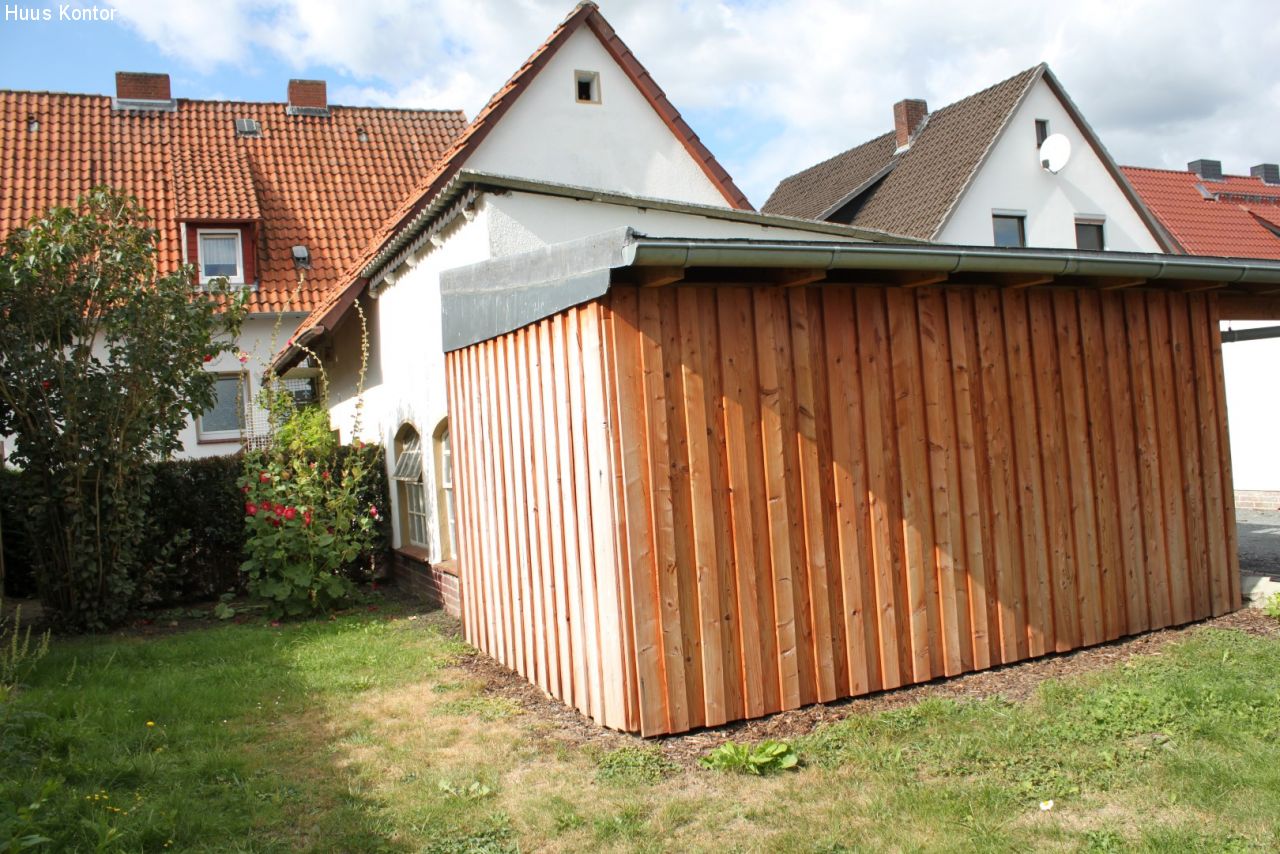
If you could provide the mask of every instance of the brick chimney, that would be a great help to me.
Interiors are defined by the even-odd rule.
[[[902,149],[909,145],[912,137],[919,128],[928,113],[926,101],[921,99],[906,99],[895,103],[894,108],[894,116],[897,148]]]
[[[141,101],[171,101],[170,78],[168,74],[158,73],[132,72],[118,71],[115,76],[116,82],[116,96],[118,100]]]
[[[1205,180],[1215,181],[1219,181],[1223,180],[1223,176],[1221,162],[1216,160],[1200,159],[1189,162],[1187,166],[1187,170],[1196,174]]]
[[[312,80],[290,79],[288,86],[288,95],[287,114],[292,115],[309,115],[328,116],[328,111],[326,82],[322,80]]]
[[[1280,165],[1272,163],[1263,163],[1250,167],[1250,174],[1251,176],[1261,179],[1264,183],[1274,185],[1280,184]]]

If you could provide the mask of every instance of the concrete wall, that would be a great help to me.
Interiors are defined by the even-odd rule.
[[[1109,250],[1160,252],[1159,245],[1047,83],[1041,79],[1027,95],[937,237],[942,243],[993,246],[992,214],[995,210],[1024,212],[1027,244],[1033,247],[1076,248],[1074,225],[1076,216],[1104,216],[1104,245]],[[1055,176],[1040,166],[1035,133],[1035,119],[1048,119],[1050,133],[1064,134],[1071,142],[1071,157],[1065,168]]]
[[[588,28],[583,28],[572,35],[535,78],[467,162],[467,168],[661,198],[729,206],[720,192]],[[599,72],[600,103],[577,103],[575,85],[575,71]]]

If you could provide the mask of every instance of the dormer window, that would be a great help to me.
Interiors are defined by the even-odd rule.
[[[600,96],[599,73],[594,71],[587,71],[577,70],[575,74],[575,85],[576,99],[578,103],[600,103]]]
[[[225,277],[230,284],[244,284],[245,280],[241,230],[236,229],[197,229],[198,267],[201,284],[205,284],[214,278]]]

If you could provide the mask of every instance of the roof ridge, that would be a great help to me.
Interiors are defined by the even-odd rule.
[[[369,110],[420,113],[466,113],[462,108],[391,106],[329,103],[328,107],[350,110]],[[115,96],[107,94],[70,92],[50,90],[0,89],[0,96],[13,95],[38,95],[74,98],[113,100]],[[239,99],[196,98],[181,97],[173,99],[177,103],[260,106],[288,106],[288,101],[262,101]]]

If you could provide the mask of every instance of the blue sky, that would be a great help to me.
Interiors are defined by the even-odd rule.
[[[1053,5],[1011,0],[929,3],[918,0],[751,0],[742,3],[696,0],[600,0],[602,11],[754,202],[760,205],[780,178],[891,128],[891,103],[906,97],[924,97],[937,108],[1044,60],[1048,62],[1119,162],[1177,168],[1198,157],[1221,159],[1228,172],[1246,173],[1251,164],[1280,160],[1280,18],[1270,2],[1223,0],[1210,6],[1191,0],[1085,0]],[[218,3],[124,0],[95,7],[116,10],[115,22],[58,21],[58,4],[6,0],[0,7],[50,11],[53,22],[0,20],[0,88],[111,93],[117,69],[170,72],[174,96],[280,101],[290,77],[326,78],[334,103],[464,109],[470,117],[572,8],[572,0],[367,0],[224,0]]]

